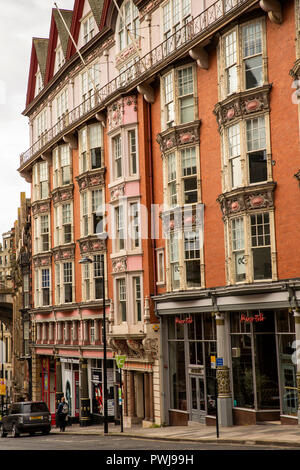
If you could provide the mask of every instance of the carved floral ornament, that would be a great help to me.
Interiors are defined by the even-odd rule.
[[[100,186],[104,186],[105,182],[104,176],[105,170],[103,168],[95,172],[85,172],[85,173],[81,175],[76,177],[77,183],[78,181],[79,191],[82,191],[91,187]]]
[[[75,247],[73,244],[72,246],[64,247],[59,247],[52,250],[53,252],[54,262],[55,262],[74,259],[75,253]]]
[[[118,273],[126,272],[127,268],[127,258],[126,256],[124,257],[117,258],[112,260],[113,273],[117,274]]]
[[[35,202],[37,203],[32,203],[32,212],[33,216],[45,213],[50,212],[50,200],[43,200],[45,201]]]
[[[181,208],[176,208],[170,211],[165,212],[161,214],[163,229],[164,233],[168,233],[173,231],[180,230],[184,227],[186,229],[190,227],[196,228],[200,228],[202,226],[203,218],[203,209],[202,205],[198,204],[190,208],[189,210]]]
[[[109,346],[116,354],[125,355],[129,359],[139,359],[144,360],[151,361],[155,360],[158,356],[158,338],[146,338],[142,339],[138,338],[122,338],[122,339],[110,337],[108,341]]]
[[[269,110],[269,98],[271,85],[267,85],[249,94],[248,92],[236,93],[228,99],[221,102],[217,103],[214,110],[219,128],[238,118],[242,118],[254,112],[264,112]]]
[[[242,188],[237,193],[237,189],[233,192],[226,194],[222,194],[218,197],[217,202],[219,202],[223,216],[224,218],[236,215],[246,211],[250,211],[258,209],[274,208],[274,192],[276,183],[269,183],[258,189],[245,190]]]
[[[88,238],[81,239],[79,240],[80,252],[82,254],[86,254],[91,252],[102,251],[106,251],[106,241],[107,240],[96,237],[86,237]]]
[[[157,141],[160,146],[161,152],[164,153],[172,149],[183,145],[190,144],[199,143],[200,139],[200,121],[197,123],[192,125],[181,127],[183,126],[177,126],[170,129],[162,133],[157,135]]]
[[[51,254],[49,255],[38,255],[34,257],[33,258],[33,262],[34,268],[41,267],[51,266],[51,260],[52,256]]]
[[[117,200],[125,195],[125,185],[124,183],[122,184],[117,186],[110,190],[111,197],[111,201],[113,201]]]
[[[64,202],[73,199],[73,185],[70,186],[65,188],[58,188],[52,191],[52,199],[54,204],[56,204]]]

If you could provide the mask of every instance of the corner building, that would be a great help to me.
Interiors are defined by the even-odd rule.
[[[103,342],[102,274],[104,265],[108,345],[109,415],[118,418],[117,390],[118,376],[113,355],[126,355],[123,378],[124,425],[215,423],[217,384],[220,422],[224,426],[274,420],[298,424],[299,367],[296,360],[295,340],[300,340],[299,319],[299,278],[298,215],[300,211],[299,186],[299,111],[297,89],[299,70],[299,4],[294,1],[219,0],[215,2],[186,0],[151,2],[138,0],[112,1],[75,1],[73,11],[52,11],[49,39],[33,39],[25,115],[29,118],[31,147],[21,155],[19,173],[31,183],[33,255],[32,260],[33,294],[32,316],[34,325],[36,362],[32,372],[41,378],[35,397],[47,400],[54,414],[56,402],[63,392],[71,405],[71,416],[79,419],[82,425],[102,420]],[[67,24],[85,62],[85,67],[66,31]],[[91,264],[78,264],[83,257],[90,257]]]

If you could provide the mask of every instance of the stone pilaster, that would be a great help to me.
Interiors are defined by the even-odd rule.
[[[90,401],[88,391],[88,367],[86,359],[80,359],[80,426],[87,426],[91,424],[90,405]]]
[[[217,345],[217,357],[222,358],[223,360],[223,366],[217,367],[216,375],[218,392],[218,413],[220,425],[228,427],[233,425],[232,410],[232,401],[230,383],[230,379],[229,368],[227,363],[228,359],[227,348],[227,343],[228,339],[225,330],[225,325],[224,314],[217,313],[215,317],[216,319]]]

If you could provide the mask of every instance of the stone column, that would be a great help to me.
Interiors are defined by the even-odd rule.
[[[150,372],[149,375],[149,398],[150,416],[150,421],[153,422],[154,422],[154,409],[153,392],[153,372]]]
[[[37,338],[37,342],[41,341],[41,330],[42,326],[41,323],[37,323],[36,326]]]
[[[46,330],[47,326],[46,322],[43,322],[42,327],[42,342],[45,343],[47,338]]]
[[[57,341],[60,345],[62,342],[62,323],[63,322],[59,321],[57,323]]]
[[[86,319],[83,323],[83,338],[84,344],[87,344],[88,342],[88,322]]]
[[[65,321],[65,326],[64,331],[65,329],[65,336],[64,341],[67,345],[69,343],[70,339],[70,323],[69,321]]]
[[[53,322],[49,322],[49,342],[53,342],[54,338],[53,326],[54,326]]]
[[[62,382],[61,363],[59,357],[55,358],[55,364],[56,384],[55,396],[56,406],[56,410],[57,408],[59,403],[64,394],[63,391]]]
[[[149,373],[145,372],[144,375],[144,388],[145,394],[144,392],[145,410],[145,420],[148,421],[150,420],[150,406],[149,387]]]
[[[73,336],[72,341],[76,341],[78,340],[77,327],[77,321],[74,321],[72,322],[73,326]]]
[[[134,371],[128,371],[129,375],[129,394],[128,392],[129,398],[129,416],[133,418],[136,417],[135,395],[134,378]]]
[[[79,363],[80,371],[80,426],[87,426],[91,424],[90,405],[90,401],[88,391],[88,367],[87,360],[81,358]]]
[[[123,374],[123,384],[124,402],[124,408],[123,412],[125,417],[129,416],[128,415],[128,397],[127,393],[128,379],[128,374],[126,370],[124,370],[122,376]]]
[[[228,427],[233,425],[232,410],[232,398],[230,386],[230,377],[228,363],[228,355],[226,350],[226,346],[228,339],[226,336],[225,327],[224,314],[218,313],[216,316],[216,324],[217,346],[217,357],[223,359],[223,366],[219,366],[216,371],[218,394],[218,414],[220,426]]]

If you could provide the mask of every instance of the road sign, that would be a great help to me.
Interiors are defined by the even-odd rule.
[[[216,356],[211,356],[211,368],[214,369],[216,368]]]
[[[217,358],[216,361],[216,366],[218,367],[223,366],[223,358]]]
[[[116,355],[115,357],[118,369],[122,369],[126,360],[126,356],[124,355]]]

